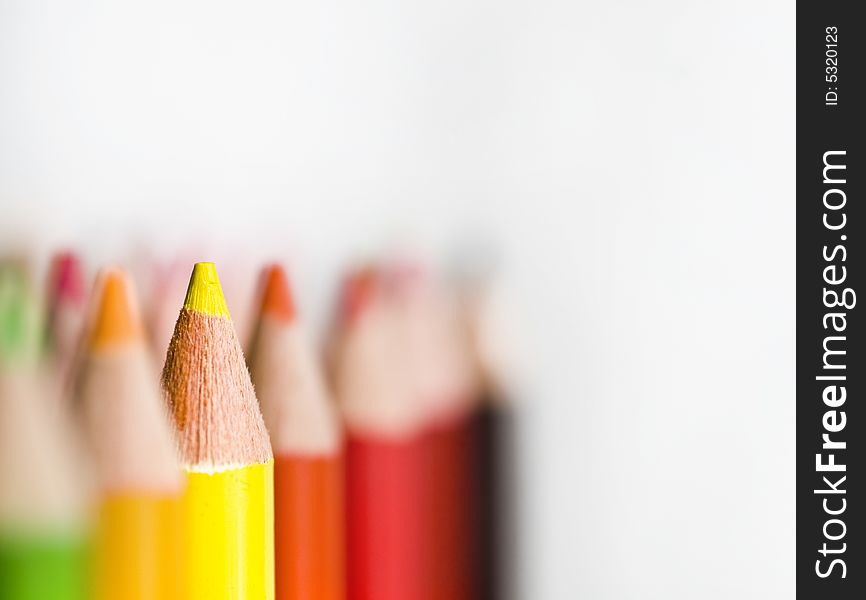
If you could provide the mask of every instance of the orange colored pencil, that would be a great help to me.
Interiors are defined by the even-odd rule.
[[[252,378],[275,453],[274,492],[276,599],[281,600],[341,600],[345,597],[343,475],[341,440],[337,417],[325,386],[319,364],[298,321],[295,306],[284,270],[278,265],[271,265],[263,271],[263,294],[249,360]]]

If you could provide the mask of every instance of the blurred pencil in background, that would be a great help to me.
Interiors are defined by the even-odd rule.
[[[82,262],[79,256],[70,250],[55,254],[50,264],[46,288],[47,319],[46,328],[46,357],[49,362],[51,375],[56,382],[59,394],[65,396],[69,392],[68,388],[76,356],[80,349],[80,343],[85,320],[85,313],[87,298],[87,291]]]
[[[514,564],[513,532],[515,516],[514,480],[516,467],[512,456],[514,439],[513,409],[506,391],[486,378],[478,389],[478,408],[473,425],[473,459],[470,464],[473,468],[474,538],[474,554],[477,566],[477,599],[482,600],[505,600],[514,596],[512,580],[513,574],[509,573],[509,566]]]
[[[346,427],[347,542],[348,596],[349,600],[416,600],[424,597],[425,558],[422,544],[424,529],[422,450],[420,443],[420,407],[411,400],[403,359],[396,344],[397,325],[392,308],[386,304],[377,272],[362,269],[348,276],[342,293],[339,337],[335,357],[335,389]]]
[[[519,371],[516,364],[514,342],[508,331],[513,318],[506,306],[492,257],[485,253],[474,252],[457,263],[453,283],[458,296],[463,333],[469,350],[476,397],[473,421],[473,457],[470,463],[473,470],[473,549],[478,573],[476,597],[480,600],[506,600],[516,596],[514,570],[515,563],[516,481],[517,469],[513,455],[514,437],[514,395]]]
[[[276,596],[278,600],[342,600],[345,596],[345,567],[342,444],[335,408],[326,389],[318,359],[300,325],[291,289],[283,268],[272,264],[263,271],[260,311],[249,358],[251,374],[275,454],[275,538]]]
[[[419,261],[403,260],[387,265],[387,292],[392,295],[398,321],[400,353],[405,357],[412,402],[421,407],[424,428],[421,440],[423,456],[423,482],[424,534],[421,542],[425,558],[424,597],[430,600],[442,599],[467,600],[473,598],[477,567],[473,562],[472,533],[474,519],[472,497],[472,415],[474,397],[467,349],[460,331],[455,304],[433,272]]]
[[[37,365],[41,334],[37,307],[30,290],[28,276],[20,265],[0,264],[0,600],[83,600],[86,596],[86,544],[81,514],[83,501],[75,464],[70,464],[69,434],[61,429],[65,423],[49,410],[46,385]]]
[[[95,600],[148,600],[181,598],[180,581],[180,504],[181,480],[166,411],[161,398],[131,281],[123,269],[109,268],[100,273],[95,288],[85,354],[78,379],[79,412],[87,441],[95,462],[99,495],[98,518],[94,547],[93,596]]]
[[[186,600],[212,600],[246,598],[274,600],[273,457],[268,437],[235,331],[232,325],[214,265],[210,263],[197,263],[193,269],[186,296],[168,351],[162,377],[162,384],[177,433],[181,465],[186,474],[187,485],[183,498],[185,588],[183,596]]]

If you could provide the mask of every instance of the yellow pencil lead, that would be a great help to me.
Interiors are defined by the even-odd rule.
[[[200,262],[195,264],[190,280],[184,304],[185,309],[199,312],[207,315],[223,317],[230,320],[230,317],[215,266],[213,262]]]

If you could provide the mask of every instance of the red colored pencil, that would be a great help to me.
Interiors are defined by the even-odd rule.
[[[384,301],[374,274],[363,271],[348,278],[343,295],[343,329],[336,356],[335,387],[347,428],[346,469],[347,501],[347,587],[349,600],[417,600],[424,597],[425,573],[423,497],[423,452],[420,440],[418,406],[412,402],[397,342],[397,329],[392,310]]]
[[[423,541],[425,554],[425,598],[432,600],[468,600],[474,597],[477,567],[473,560],[473,536],[472,439],[473,386],[469,355],[453,299],[428,270],[418,265],[404,264],[390,267],[388,288],[393,296],[397,314],[401,351],[408,361],[407,372],[414,402],[422,407],[424,430],[421,438],[425,512]]]

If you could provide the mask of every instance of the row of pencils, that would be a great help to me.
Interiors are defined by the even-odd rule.
[[[92,286],[85,285],[80,262],[70,254],[55,260],[43,302],[39,300],[25,266],[12,260],[0,264],[0,600],[272,600],[489,600],[507,597],[502,569],[508,545],[504,532],[509,418],[503,390],[496,384],[481,350],[477,304],[462,302],[424,266],[394,261],[348,273],[340,290],[334,322],[321,353],[310,343],[285,270],[276,263],[262,269],[251,341],[242,348],[213,263],[195,263],[167,350],[153,345],[131,275],[119,266],[100,270]]]

